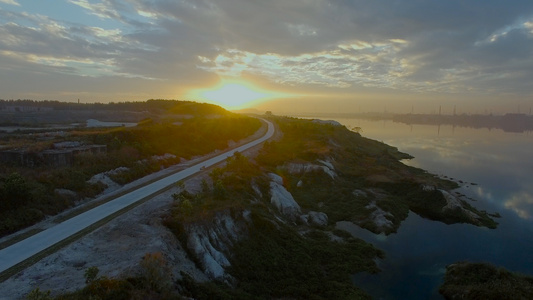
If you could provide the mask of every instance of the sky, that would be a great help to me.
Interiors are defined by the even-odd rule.
[[[140,101],[153,98],[188,100],[216,103],[231,109],[250,107],[277,112],[355,112],[378,111],[429,113],[440,109],[449,114],[455,106],[458,112],[485,113],[529,112],[533,104],[533,1],[529,0],[367,0],[125,0],[0,0],[0,99],[21,99],[96,102]]]

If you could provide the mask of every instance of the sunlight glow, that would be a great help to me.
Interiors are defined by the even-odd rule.
[[[194,98],[191,100],[204,100],[231,110],[247,108],[262,101],[283,97],[287,97],[287,94],[264,90],[250,83],[240,80],[222,79],[220,83],[211,88],[201,89],[197,89],[189,92],[187,96],[189,98]]]

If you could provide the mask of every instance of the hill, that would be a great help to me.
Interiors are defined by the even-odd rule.
[[[0,103],[4,107],[24,107],[18,111],[8,112],[4,109],[2,113],[9,114],[16,120],[30,119],[38,123],[38,128],[18,130],[0,135],[0,237],[14,232],[71,207],[84,203],[105,190],[109,186],[93,177],[104,173],[113,183],[122,185],[156,171],[201,155],[224,149],[258,130],[261,125],[259,120],[231,113],[215,105],[190,102],[165,100],[151,100],[144,102],[97,104],[81,104],[56,102],[6,101]],[[57,122],[73,121],[86,123],[87,118],[98,118],[104,116],[111,121],[136,121],[136,127],[89,127],[78,125],[57,129],[49,123],[39,122],[40,118]],[[39,110],[44,107],[50,107],[53,111]]]

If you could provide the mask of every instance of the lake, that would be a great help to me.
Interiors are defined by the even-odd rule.
[[[354,282],[377,299],[444,299],[437,291],[442,282],[446,266],[458,261],[487,262],[515,271],[533,275],[533,184],[533,160],[531,153],[533,146],[533,133],[508,133],[495,129],[477,129],[448,126],[418,125],[407,125],[390,121],[376,121],[338,118],[334,119],[349,128],[361,127],[363,136],[387,143],[415,157],[405,163],[439,175],[447,176],[466,183],[458,190],[477,201],[469,202],[477,208],[500,213],[502,217],[496,220],[500,223],[497,229],[478,228],[472,225],[459,224],[449,225],[424,219],[413,213],[403,222],[397,233],[387,236],[374,234],[348,222],[341,222],[339,226],[385,251],[386,258],[378,262],[382,272],[376,275],[358,274],[354,275]]]

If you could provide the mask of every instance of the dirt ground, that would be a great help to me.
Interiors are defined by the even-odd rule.
[[[100,270],[99,275],[110,277],[130,276],[140,272],[139,263],[146,253],[161,252],[173,268],[173,273],[177,275],[183,270],[199,280],[206,280],[204,275],[187,256],[180,244],[174,236],[162,223],[162,218],[169,210],[173,201],[172,194],[178,191],[178,188],[172,188],[114,219],[101,227],[33,265],[0,284],[0,299],[16,299],[23,298],[32,290],[38,287],[41,291],[51,290],[53,295],[76,290],[85,286],[84,272],[87,268],[95,266]],[[203,178],[207,176],[206,172],[185,180],[185,187],[192,192],[197,191]],[[153,174],[133,184],[139,184],[160,174]],[[37,226],[47,227],[52,223],[48,220]]]

